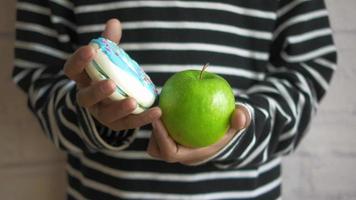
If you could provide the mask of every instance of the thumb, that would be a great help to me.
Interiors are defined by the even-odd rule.
[[[119,42],[121,38],[122,33],[122,29],[120,21],[117,19],[114,18],[109,20],[106,23],[104,33],[103,31],[102,36],[116,43],[120,43]]]
[[[250,120],[250,115],[248,109],[244,106],[240,104],[236,107],[236,108],[231,118],[231,128],[236,130],[240,130],[247,127],[250,123],[251,119]]]

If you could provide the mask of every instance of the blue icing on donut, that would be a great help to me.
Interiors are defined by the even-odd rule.
[[[130,58],[128,54],[121,48],[113,42],[102,37],[99,37],[99,38],[91,40],[91,43],[93,43],[97,44],[103,53],[108,57],[110,61],[123,70],[128,74],[137,80],[145,87],[154,95],[158,94],[157,93],[154,85],[148,76],[142,69],[138,64],[137,62]]]

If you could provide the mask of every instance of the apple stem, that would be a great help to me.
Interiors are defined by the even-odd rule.
[[[209,65],[209,63],[206,63],[203,67],[200,73],[200,74],[199,78],[202,79],[202,77],[203,73]]]

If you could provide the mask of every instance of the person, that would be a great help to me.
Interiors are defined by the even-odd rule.
[[[67,195],[68,199],[248,199],[260,200],[281,199],[281,157],[294,151],[307,131],[321,101],[326,92],[335,69],[337,57],[324,1],[291,0],[235,1],[230,0],[210,1],[119,1],[19,0],[17,6],[14,81],[28,96],[28,106],[38,120],[44,132],[56,146],[66,152],[68,181]],[[101,35],[117,43],[135,59],[149,75],[159,89],[171,75],[179,71],[192,68],[200,69],[203,64],[210,62],[208,70],[223,76],[233,87],[237,107],[231,119],[231,125],[224,138],[209,147],[192,149],[178,145],[170,137],[160,119],[161,111],[157,105],[138,115],[130,114],[137,105],[132,97],[121,101],[112,101],[107,98],[115,90],[112,80],[92,82],[83,70],[96,54],[88,44],[91,39]]]

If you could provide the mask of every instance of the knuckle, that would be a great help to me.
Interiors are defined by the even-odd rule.
[[[107,124],[108,123],[106,115],[106,113],[101,110],[98,109],[97,113],[96,114],[96,118],[101,122]]]
[[[131,109],[130,105],[128,105],[126,100],[120,100],[122,101],[118,101],[117,104],[117,108],[118,108],[117,110],[121,112],[129,113],[131,110]]]
[[[63,73],[69,78],[72,79],[73,74],[71,65],[70,64],[70,63],[68,59],[64,65],[63,69]],[[70,57],[69,59],[71,59]]]
[[[89,101],[93,103],[97,103],[105,98],[105,97],[104,93],[103,95],[100,89],[100,84],[98,83],[93,85],[92,85],[88,87],[87,92],[87,96],[86,94],[88,101]]]
[[[169,163],[173,163],[177,162],[177,161],[174,154],[172,152],[168,151],[163,151],[162,153],[161,151],[162,159]]]
[[[133,117],[131,118],[127,118],[125,121],[125,125],[129,128],[135,128],[141,126],[145,124],[143,119],[141,117],[135,118],[137,117]]]
[[[140,126],[139,120],[135,119],[137,120],[131,119],[129,120],[125,120],[125,123],[123,123],[127,126],[125,127],[131,128],[135,128],[139,126]]]

